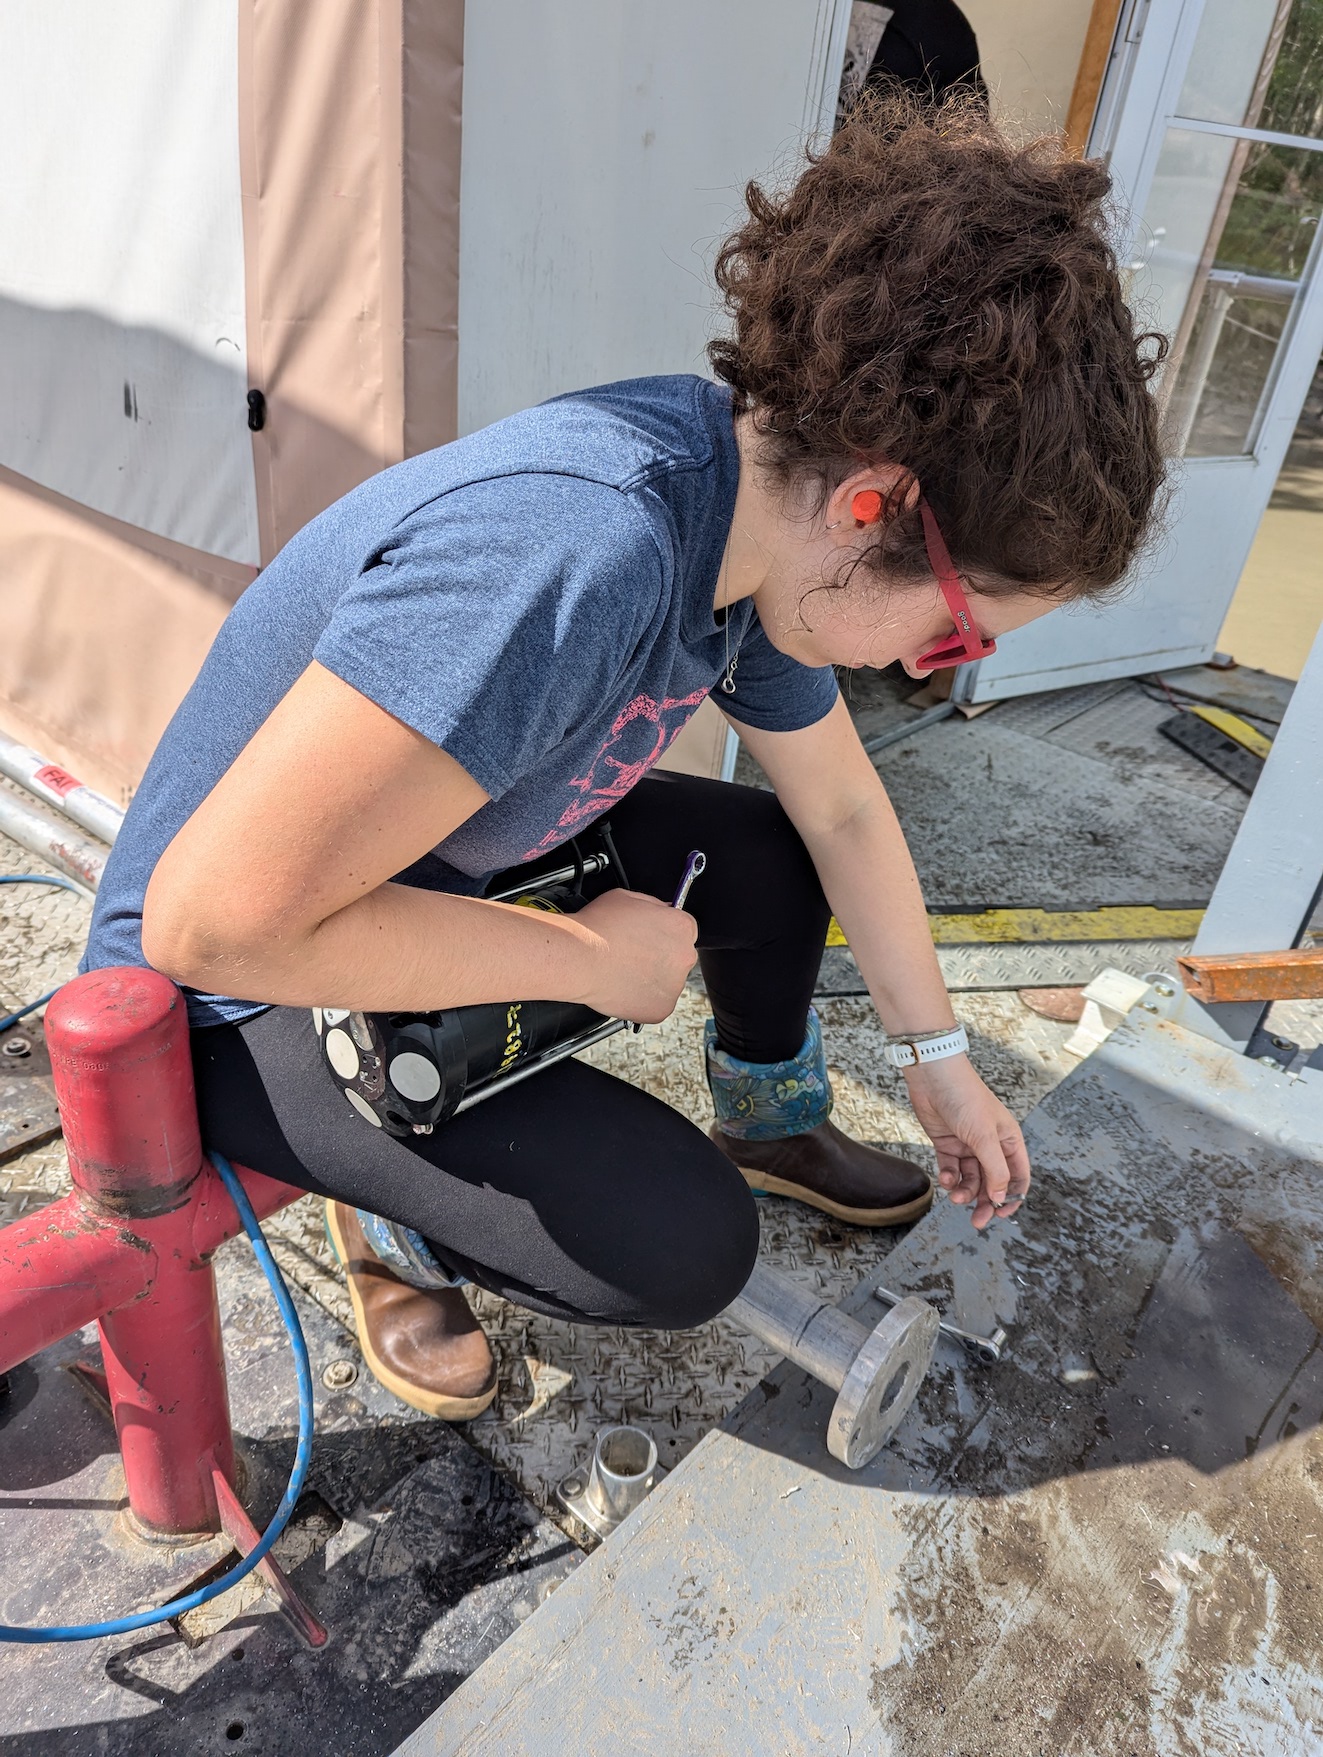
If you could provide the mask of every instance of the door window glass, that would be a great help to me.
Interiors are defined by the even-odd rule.
[[[1323,0],[1207,0],[1176,109],[1179,116],[1317,138],[1323,131]]]
[[[1236,456],[1252,451],[1278,351],[1315,246],[1323,205],[1323,152],[1177,127],[1166,134],[1140,235],[1147,243],[1135,268],[1149,270],[1135,290],[1173,344],[1163,380],[1169,444],[1188,456]],[[1247,128],[1323,139],[1323,0],[1207,0],[1176,113],[1230,129]]]
[[[1190,221],[1170,235],[1175,245],[1153,251],[1154,274],[1172,289],[1164,304],[1168,317],[1179,298],[1182,320],[1170,327],[1175,339],[1165,389],[1169,435],[1174,448],[1190,456],[1229,456],[1247,453],[1254,445],[1258,416],[1284,331],[1315,245],[1323,210],[1323,154],[1210,136],[1178,138],[1175,129],[1169,139],[1170,162],[1184,174],[1183,194],[1208,223],[1196,257],[1190,253]],[[1219,156],[1227,168],[1215,187]],[[1190,172],[1197,167],[1206,174],[1202,183]]]
[[[1279,11],[1279,0],[1207,0],[1176,109],[1178,115],[1236,125],[1245,125]]]

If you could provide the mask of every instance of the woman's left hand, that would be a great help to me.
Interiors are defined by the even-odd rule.
[[[937,1152],[940,1184],[956,1204],[972,1204],[971,1217],[975,1229],[982,1229],[994,1215],[1013,1215],[1030,1186],[1031,1170],[1022,1132],[1006,1106],[989,1090],[965,1055],[958,1055],[905,1070],[910,1099],[918,1120],[931,1139]]]

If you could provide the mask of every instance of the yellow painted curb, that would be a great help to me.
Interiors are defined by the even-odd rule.
[[[1225,709],[1199,704],[1192,707],[1188,710],[1258,757],[1266,759],[1272,748],[1272,741],[1263,733],[1239,716]]]
[[[1058,942],[1193,939],[1205,913],[1202,909],[1164,909],[1148,906],[1115,906],[1086,911],[1049,911],[1037,909],[1000,909],[968,914],[931,914],[929,919],[933,940],[937,945],[1051,943]],[[848,943],[834,916],[829,926],[826,946],[844,946]]]

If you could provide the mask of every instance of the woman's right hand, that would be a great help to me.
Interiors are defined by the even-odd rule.
[[[672,1013],[687,977],[696,962],[696,918],[646,894],[616,888],[597,897],[571,918],[577,926],[589,931],[592,960],[590,983],[578,1000],[601,1013],[639,1023],[659,1023]]]

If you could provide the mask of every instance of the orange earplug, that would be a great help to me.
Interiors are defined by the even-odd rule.
[[[865,490],[855,493],[851,503],[852,514],[858,527],[878,522],[882,515],[884,504],[882,495],[877,490]]]

